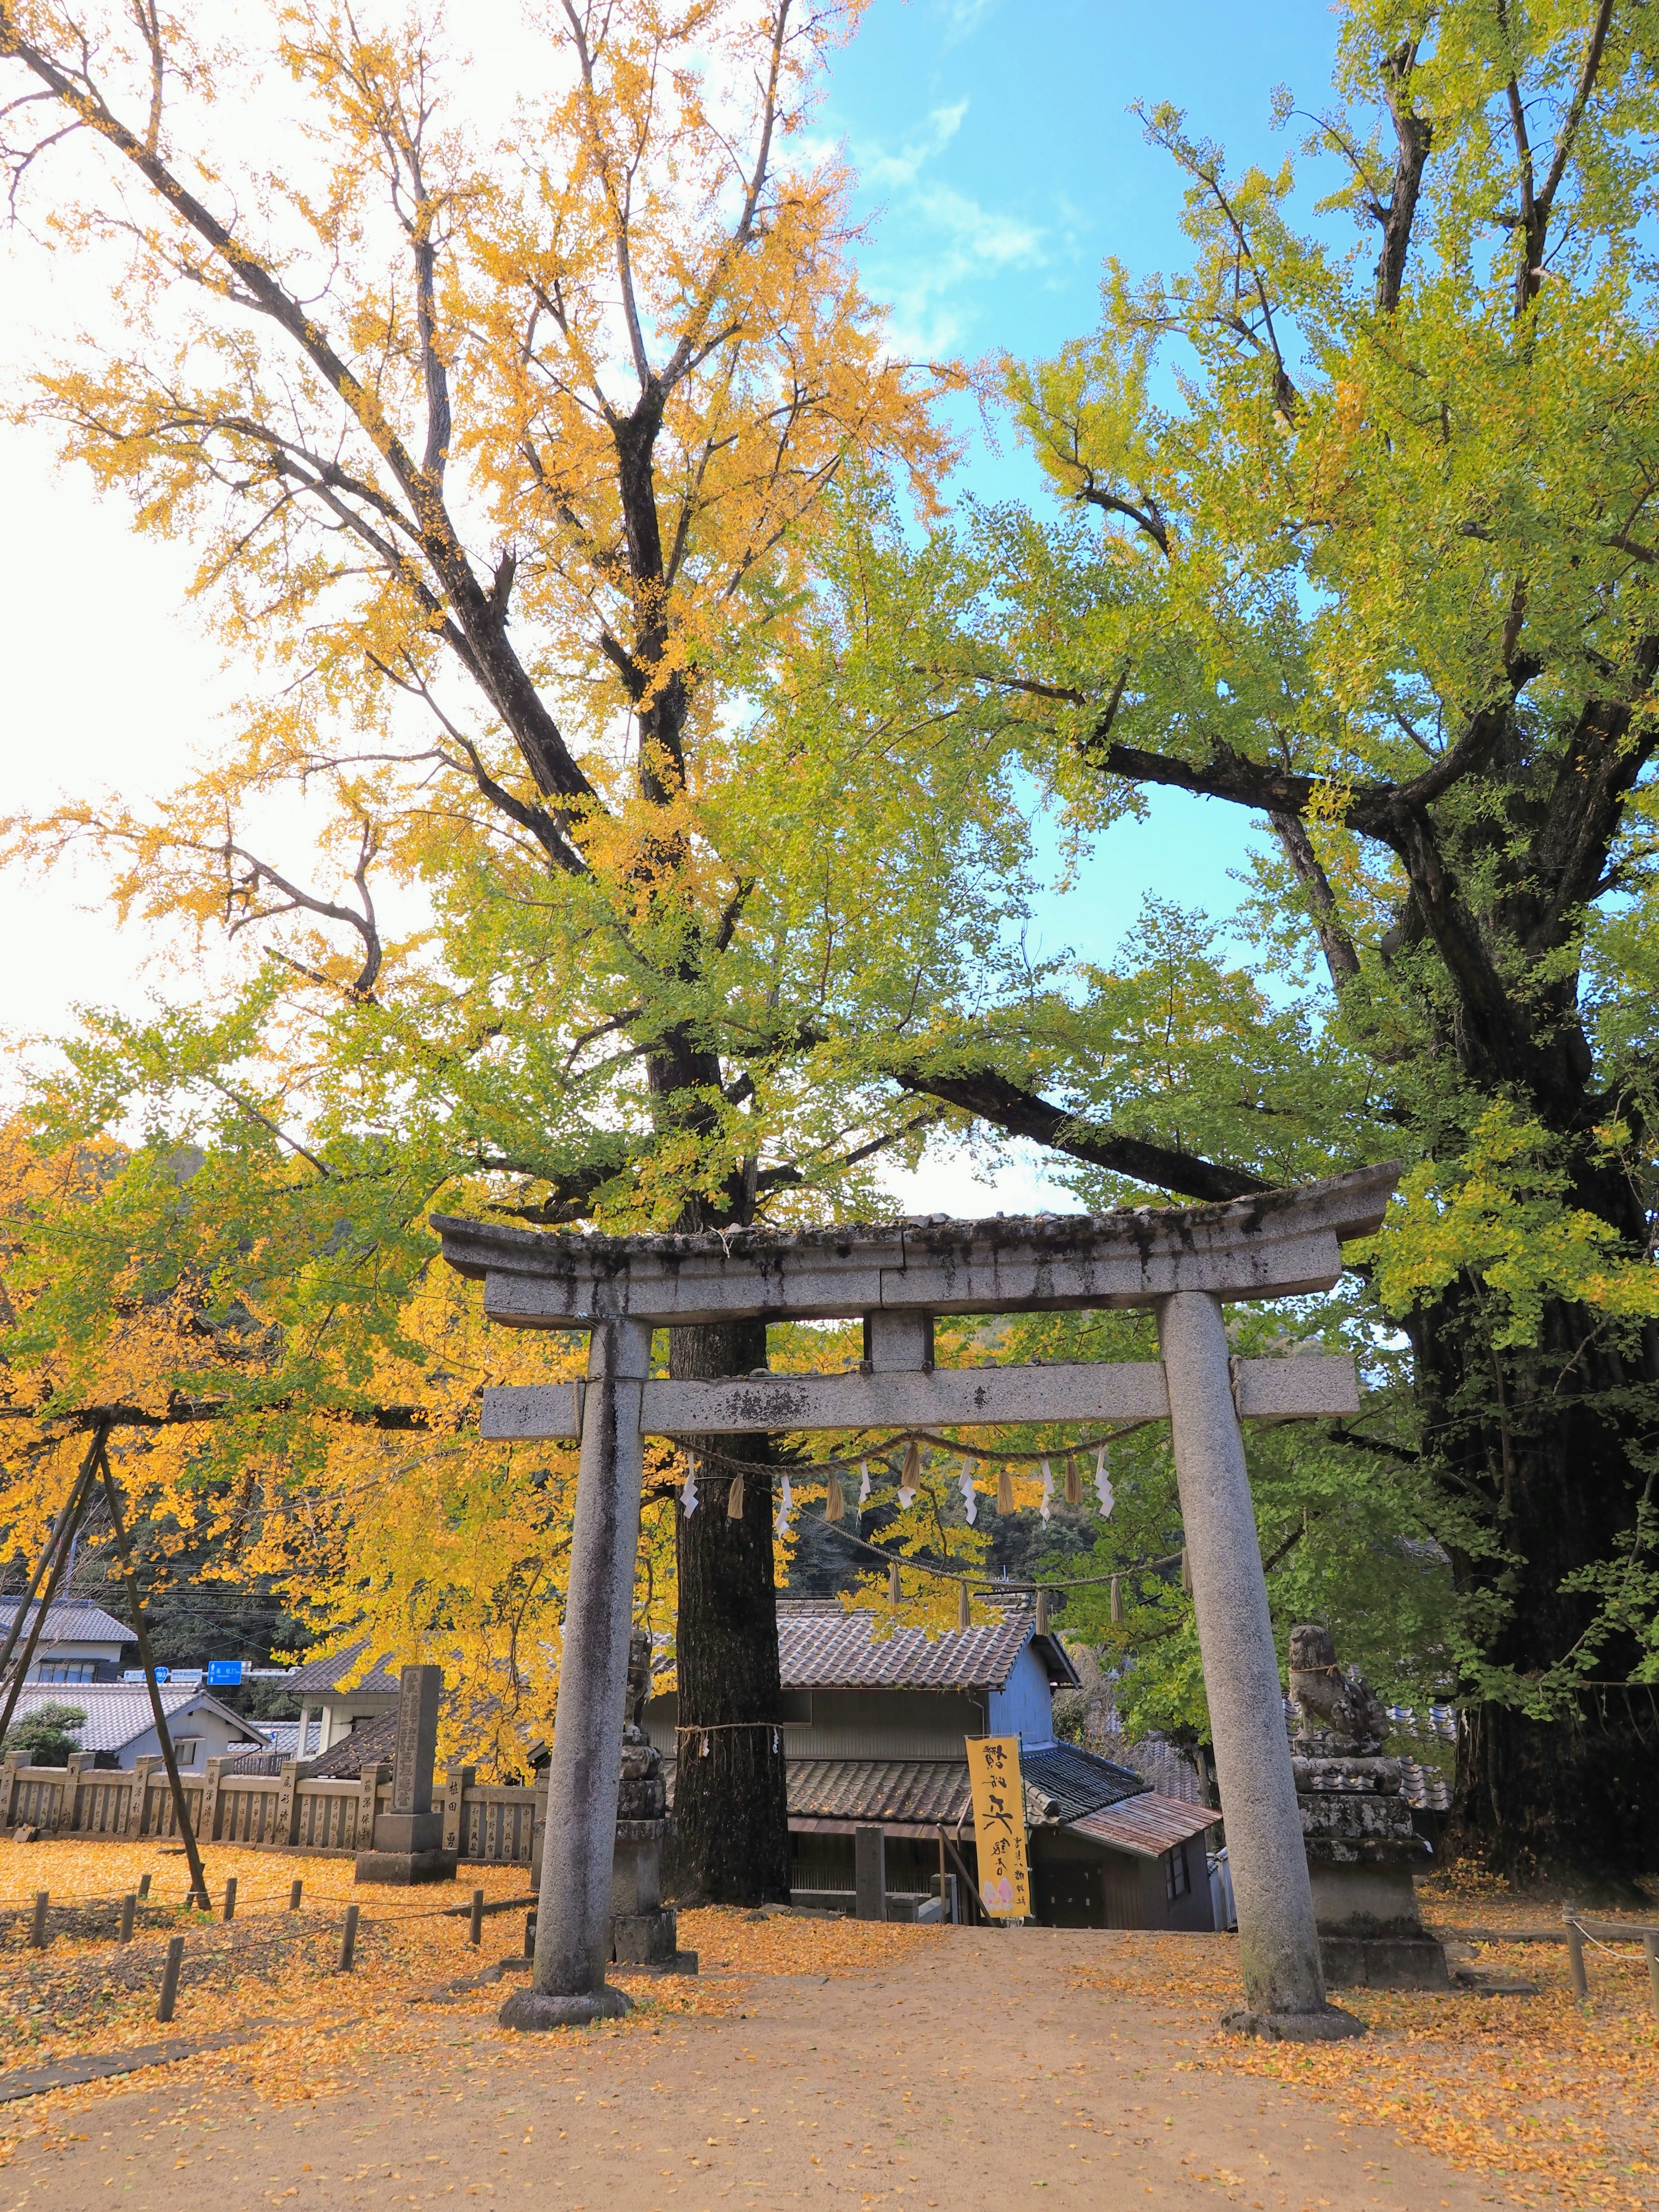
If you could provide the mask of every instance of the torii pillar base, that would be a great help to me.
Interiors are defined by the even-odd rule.
[[[623,1991],[607,1984],[581,1995],[556,1995],[532,1989],[515,1992],[501,2009],[498,2017],[501,2026],[520,2030],[539,2031],[573,2027],[590,2026],[600,2021],[621,2017],[632,2008],[632,2000]]]

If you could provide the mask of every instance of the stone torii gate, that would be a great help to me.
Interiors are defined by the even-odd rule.
[[[1393,1164],[1224,1204],[1034,1218],[915,1219],[785,1234],[762,1228],[684,1236],[562,1234],[434,1216],[448,1263],[483,1284],[486,1316],[510,1327],[588,1332],[591,1349],[586,1382],[486,1391],[483,1433],[495,1439],[580,1439],[579,1479],[532,1986],[502,2008],[505,2025],[545,2028],[619,2014],[629,2001],[605,1981],[617,1802],[646,1436],[1169,1419],[1229,1844],[1247,1999],[1255,2018],[1303,2037],[1344,2032],[1350,2018],[1327,2005],[1240,1418],[1322,1418],[1358,1410],[1352,1361],[1315,1356],[1234,1361],[1224,1328],[1222,1303],[1327,1291],[1340,1273],[1340,1242],[1377,1229],[1399,1171]],[[1160,1361],[936,1370],[932,1359],[935,1315],[1153,1307]],[[653,1329],[750,1317],[781,1321],[860,1317],[866,1323],[866,1358],[855,1372],[679,1382],[651,1378]]]

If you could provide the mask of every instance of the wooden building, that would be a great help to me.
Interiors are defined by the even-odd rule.
[[[1054,1737],[1051,1701],[1057,1687],[1075,1686],[1078,1674],[1058,1638],[1037,1632],[1032,1607],[1012,1603],[985,1625],[927,1636],[921,1629],[892,1629],[874,1612],[848,1612],[837,1600],[780,1600],[778,1615],[793,1893],[796,1901],[853,1911],[856,1832],[876,1826],[884,1832],[890,1916],[911,1917],[939,1892],[940,1872],[977,1881],[965,1745],[968,1735],[1013,1735],[1020,1737],[1036,1919],[1046,1924],[1208,1929],[1212,1923],[1205,1836],[1219,1814],[1152,1790],[1135,1771]],[[643,1724],[665,1759],[698,1755],[696,1737],[681,1733],[677,1698],[668,1693],[648,1702]]]

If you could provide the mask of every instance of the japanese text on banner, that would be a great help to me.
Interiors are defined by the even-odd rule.
[[[1018,1737],[966,1738],[972,1794],[981,1902],[988,1915],[999,1917],[1028,1917],[1031,1911],[1023,1784]]]

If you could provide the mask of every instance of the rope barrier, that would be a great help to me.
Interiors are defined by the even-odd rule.
[[[999,1578],[952,1564],[941,1565],[900,1553],[855,1534],[828,1513],[802,1516],[839,1534],[844,1541],[894,1567],[962,1583],[970,1589],[1039,1594],[1115,1585],[1123,1577],[1156,1573],[1164,1567],[1184,1565],[1185,1550],[1123,1565],[1104,1575],[1052,1580]],[[1110,1443],[1154,1424],[1151,1420],[1129,1423],[1107,1435],[1042,1451],[971,1452],[957,1443],[927,1431],[896,1431],[883,1448],[849,1457],[776,1464],[787,1485],[799,1474],[809,1480],[820,1474],[827,1479],[856,1468],[866,1476],[860,1502],[867,1497],[867,1462],[901,1443],[913,1449],[924,1443],[963,1458],[965,1468],[1015,1460],[1042,1464],[1046,1481],[1050,1461],[1071,1461],[1091,1450],[1103,1455]],[[759,1474],[771,1474],[772,1464],[740,1461],[717,1451],[688,1452],[687,1492],[695,1501],[699,1478],[711,1461],[727,1470],[726,1479],[734,1487]],[[902,1503],[905,1485],[887,1460],[878,1461],[886,1474],[899,1484]]]
[[[982,1449],[965,1446],[959,1440],[925,1430],[890,1431],[883,1442],[847,1456],[778,1464],[781,1470],[793,1474],[842,1473],[857,1468],[866,1461],[878,1459],[891,1476],[893,1469],[884,1455],[902,1445],[923,1445],[989,1465],[1032,1463],[1097,1451],[1141,1430],[1162,1425],[1150,1419],[1128,1422],[1113,1430],[1070,1443],[1027,1450],[1006,1446]],[[744,1461],[715,1450],[700,1449],[688,1455],[702,1465],[706,1463],[728,1468],[732,1478],[769,1471],[772,1463]]]

